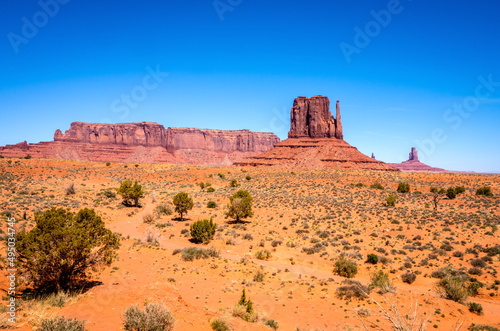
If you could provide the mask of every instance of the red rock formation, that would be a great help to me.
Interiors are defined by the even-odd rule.
[[[336,104],[336,119],[333,118],[329,109],[329,98],[321,96],[316,96],[311,98],[301,97],[295,99],[291,112],[291,124],[288,139],[276,144],[274,148],[255,157],[248,158],[235,164],[242,166],[271,166],[283,168],[349,168],[377,170],[399,171],[383,162],[375,160],[363,154],[343,140],[343,134],[339,100]]]
[[[337,101],[337,120],[334,119],[329,109],[330,102],[328,98],[323,96],[315,96],[311,98],[301,97],[296,98],[293,106],[291,110],[291,127],[287,137],[292,138],[299,138],[303,137],[318,138],[327,138],[342,137],[342,127],[339,119],[340,115],[340,107]]]
[[[419,161],[418,156],[418,150],[413,146],[410,152],[408,160],[401,163],[389,163],[390,166],[400,169],[401,171],[412,172],[416,171],[421,172],[447,172],[446,170],[429,166]]]
[[[19,144],[0,147],[0,155],[7,157],[23,157],[27,155],[37,158],[57,158],[94,161],[155,163],[159,162],[181,164],[216,165],[230,165],[235,162],[271,149],[280,139],[272,133],[256,133],[249,130],[236,130],[232,131],[184,128],[170,128],[166,129],[160,124],[147,122],[115,124],[102,124],[74,122],[64,134],[58,129],[54,135],[54,141],[31,144],[24,142]]]

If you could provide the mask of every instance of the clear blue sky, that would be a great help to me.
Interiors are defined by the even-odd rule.
[[[430,165],[452,170],[500,171],[500,63],[499,58],[500,2],[492,0],[478,1],[457,1],[403,0],[399,1],[263,0],[102,1],[86,0],[1,1],[0,8],[0,104],[1,119],[0,146],[26,140],[30,143],[51,140],[55,129],[67,130],[72,121],[120,123],[125,122],[154,121],[166,126],[272,131],[284,139],[289,128],[289,110],[296,96],[328,95],[332,101],[341,100],[345,139],[369,156],[373,151],[378,159],[388,162],[399,162],[407,159],[411,146],[419,147],[421,160]],[[149,72],[160,70],[155,79]],[[131,100],[122,99],[125,95],[133,95]]]

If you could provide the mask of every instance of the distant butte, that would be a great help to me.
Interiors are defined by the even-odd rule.
[[[292,169],[297,168],[313,169],[324,168],[346,168],[374,170],[399,171],[383,162],[375,160],[363,154],[343,140],[343,129],[341,119],[340,102],[336,101],[336,118],[333,117],[330,111],[330,102],[327,96],[315,96],[310,98],[300,97],[296,98],[291,109],[291,124],[287,139],[276,144],[273,149],[265,152],[260,155],[248,158],[235,164],[242,166],[267,166]]]
[[[73,122],[68,130],[64,133],[60,130],[55,131],[53,141],[30,144],[26,142],[0,147],[0,155],[7,157],[24,157],[28,155],[34,158],[55,158],[107,162],[167,163],[180,164],[209,165],[230,165],[247,157],[259,154],[272,148],[280,140],[274,133],[259,133],[248,130],[222,130],[187,128],[167,128],[157,123],[146,122],[136,123],[106,124],[77,122]]]
[[[401,171],[412,172],[412,171],[419,172],[447,172],[446,170],[429,166],[419,161],[418,156],[418,150],[414,147],[412,147],[409,156],[408,160],[401,163],[387,163],[391,166],[400,169]]]

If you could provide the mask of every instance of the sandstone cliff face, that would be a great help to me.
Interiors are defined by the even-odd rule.
[[[297,168],[315,169],[324,168],[341,168],[394,171],[398,170],[382,162],[369,157],[363,154],[343,140],[343,130],[342,126],[339,101],[336,102],[336,119],[331,116],[329,98],[321,96],[316,96],[311,98],[299,97],[295,99],[291,112],[291,119],[290,130],[288,134],[289,138],[276,144],[275,147],[257,156],[245,159],[235,165],[246,166],[269,166],[292,169]]]
[[[167,150],[172,152],[177,150],[186,149],[199,149],[206,150],[229,153],[236,152],[263,152],[271,149],[274,145],[280,141],[278,137],[271,133],[256,133],[249,130],[219,130],[207,129],[185,128],[167,128]]]
[[[55,130],[54,141],[34,144],[22,143],[0,147],[0,155],[7,157],[23,157],[27,155],[37,158],[57,158],[81,160],[112,162],[130,162],[153,163],[160,162],[180,164],[211,165],[230,165],[245,158],[257,155],[270,149],[280,140],[277,136],[271,133],[258,133],[247,130],[219,130],[184,128],[171,128],[165,129],[163,125],[148,122],[115,124],[104,124],[73,122],[67,131]]]
[[[337,119],[334,119],[330,111],[330,102],[328,97],[320,96],[315,96],[310,98],[304,97],[299,97],[295,99],[291,112],[291,127],[288,136],[290,138],[300,138],[304,137],[315,138],[334,138],[343,139],[339,100],[337,101],[336,108],[336,113]]]
[[[73,122],[68,130],[63,134],[59,129],[55,131],[54,137],[54,141],[101,144],[114,144],[134,146],[166,146],[167,142],[165,129],[163,125],[148,122],[134,123],[110,124],[99,124],[93,123]]]

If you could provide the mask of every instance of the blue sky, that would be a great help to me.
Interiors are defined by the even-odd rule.
[[[326,95],[333,101],[341,100],[345,139],[362,152],[387,162],[405,161],[412,146],[419,148],[421,160],[430,165],[452,170],[500,172],[500,129],[500,69],[498,41],[500,2],[491,0],[476,2],[460,0],[441,2],[427,0],[353,1],[310,0],[306,1],[221,0],[144,1],[22,0],[0,3],[0,105],[1,119],[0,146],[26,140],[31,143],[51,140],[56,129],[66,130],[73,121],[118,123],[148,121],[158,122],[166,126],[271,131],[285,139],[289,128],[289,111],[296,96]]]

